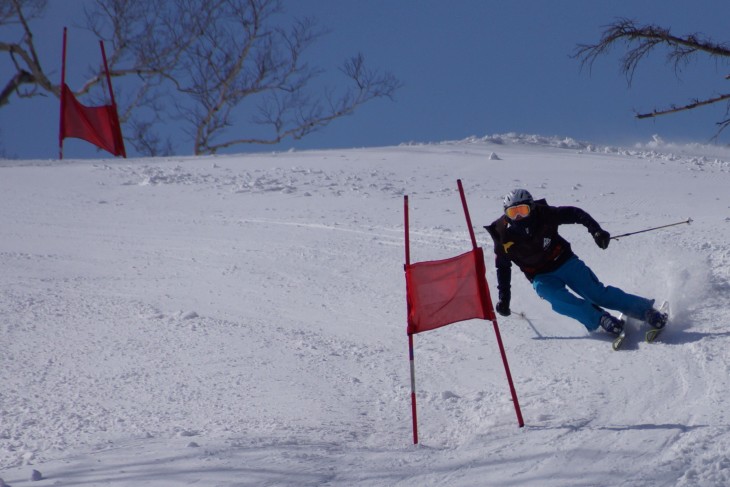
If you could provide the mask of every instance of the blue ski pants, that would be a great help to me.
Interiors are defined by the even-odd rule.
[[[590,331],[596,330],[599,326],[600,318],[604,312],[595,306],[619,311],[630,317],[643,320],[646,312],[652,308],[654,301],[638,296],[629,294],[616,287],[604,286],[589,267],[576,256],[573,256],[560,267],[554,271],[536,275],[533,280],[533,287],[537,294],[551,304],[553,310],[561,314],[575,319],[581,323]]]

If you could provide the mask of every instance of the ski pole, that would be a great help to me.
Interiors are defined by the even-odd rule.
[[[675,223],[665,225],[651,228],[633,232],[623,234],[610,237],[610,239],[616,239],[637,234],[656,230],[673,226],[684,224],[689,224],[693,221],[689,217],[687,220]]]
[[[513,311],[513,315],[527,322],[539,338],[544,338],[542,334],[537,330],[532,322],[523,311]]]

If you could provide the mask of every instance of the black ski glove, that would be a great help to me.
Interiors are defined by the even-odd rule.
[[[610,233],[602,229],[600,229],[593,233],[593,237],[598,247],[602,249],[606,249],[610,242]]]
[[[511,313],[509,301],[507,300],[508,301],[499,300],[496,305],[496,311],[501,315],[507,317],[505,316],[510,316]]]

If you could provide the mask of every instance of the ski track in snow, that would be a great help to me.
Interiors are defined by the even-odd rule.
[[[400,486],[535,485],[730,486],[729,325],[730,267],[730,148],[673,145],[657,140],[632,148],[602,147],[565,138],[504,134],[447,143],[381,148],[212,157],[72,162],[0,161],[0,189],[6,202],[0,220],[0,476],[8,485],[285,485]],[[604,282],[672,303],[672,322],[658,344],[646,345],[636,323],[623,352],[612,353],[608,338],[584,333],[579,325],[554,314],[516,270],[513,274],[513,310],[525,312],[499,321],[527,427],[519,430],[492,329],[489,322],[461,323],[415,336],[420,445],[412,446],[403,270],[403,195],[410,195],[412,261],[446,258],[469,249],[469,241],[455,180],[462,177],[479,243],[486,248],[489,283],[494,284],[490,241],[481,227],[497,217],[505,191],[521,185],[554,204],[582,206],[614,235],[692,217],[695,223],[613,241],[607,251],[598,250],[582,227],[560,230]],[[30,482],[32,469],[42,471],[45,480]]]

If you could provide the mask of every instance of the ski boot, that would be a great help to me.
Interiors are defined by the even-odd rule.
[[[624,328],[625,323],[623,319],[616,318],[606,312],[605,314],[601,316],[599,323],[603,329],[615,336],[612,343],[613,350],[616,351],[620,349],[626,337],[626,332]]]
[[[668,320],[668,314],[652,308],[647,311],[645,315],[644,320],[647,324],[653,328],[658,329],[662,329],[666,324]]]
[[[625,322],[607,313],[601,316],[599,323],[602,328],[608,332],[614,335],[620,335],[623,331]]]
[[[646,342],[650,343],[654,342],[664,328],[668,321],[669,315],[668,316],[669,309],[668,302],[664,301],[658,309],[650,308],[645,315],[645,321],[651,328],[646,332],[645,337]]]

